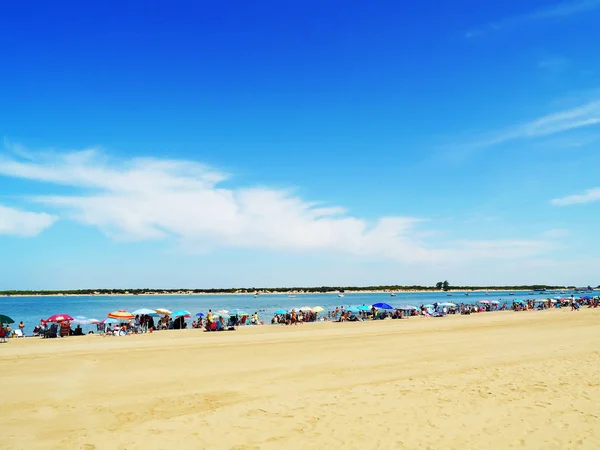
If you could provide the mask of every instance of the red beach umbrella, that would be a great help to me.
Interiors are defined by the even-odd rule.
[[[67,314],[56,314],[51,316],[45,321],[48,322],[58,322],[69,321],[73,321],[74,319],[73,317]]]

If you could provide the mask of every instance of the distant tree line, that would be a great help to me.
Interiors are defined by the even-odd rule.
[[[438,282],[435,286],[407,285],[348,286],[292,287],[266,288],[222,288],[200,289],[153,289],[149,288],[127,289],[90,289],[68,290],[10,290],[0,291],[0,295],[120,295],[129,294],[133,295],[190,293],[197,294],[246,294],[280,292],[332,293],[333,292],[356,291],[407,291],[411,290],[432,291],[493,290],[545,290],[576,289],[576,286],[557,286],[536,284],[532,285],[492,286],[451,286],[447,280]]]

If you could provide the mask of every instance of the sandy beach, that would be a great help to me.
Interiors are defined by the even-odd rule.
[[[540,449],[600,448],[600,310],[583,309],[575,313],[566,308],[561,310],[489,313],[443,318],[417,318],[360,323],[307,324],[294,327],[277,326],[247,327],[234,332],[206,333],[196,330],[174,331],[123,337],[84,336],[50,340],[27,338],[0,344],[0,362],[2,369],[2,447],[13,449],[202,449],[271,449],[344,448],[351,449],[424,448],[439,449],[522,448]]]

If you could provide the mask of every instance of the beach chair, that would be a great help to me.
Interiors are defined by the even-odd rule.
[[[15,330],[14,331],[15,337],[18,338],[23,338],[24,336],[23,332],[21,331],[23,330],[17,329]]]

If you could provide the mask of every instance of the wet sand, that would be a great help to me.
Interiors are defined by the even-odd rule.
[[[198,330],[174,331],[127,337],[86,336],[49,340],[27,338],[0,345],[2,392],[0,430],[2,448],[13,449],[221,449],[241,448],[282,449],[334,448],[357,449],[441,449],[522,448],[541,449],[600,448],[600,310],[507,312],[443,318],[417,318],[361,323],[333,323],[284,326],[246,327],[235,332],[205,333]]]

